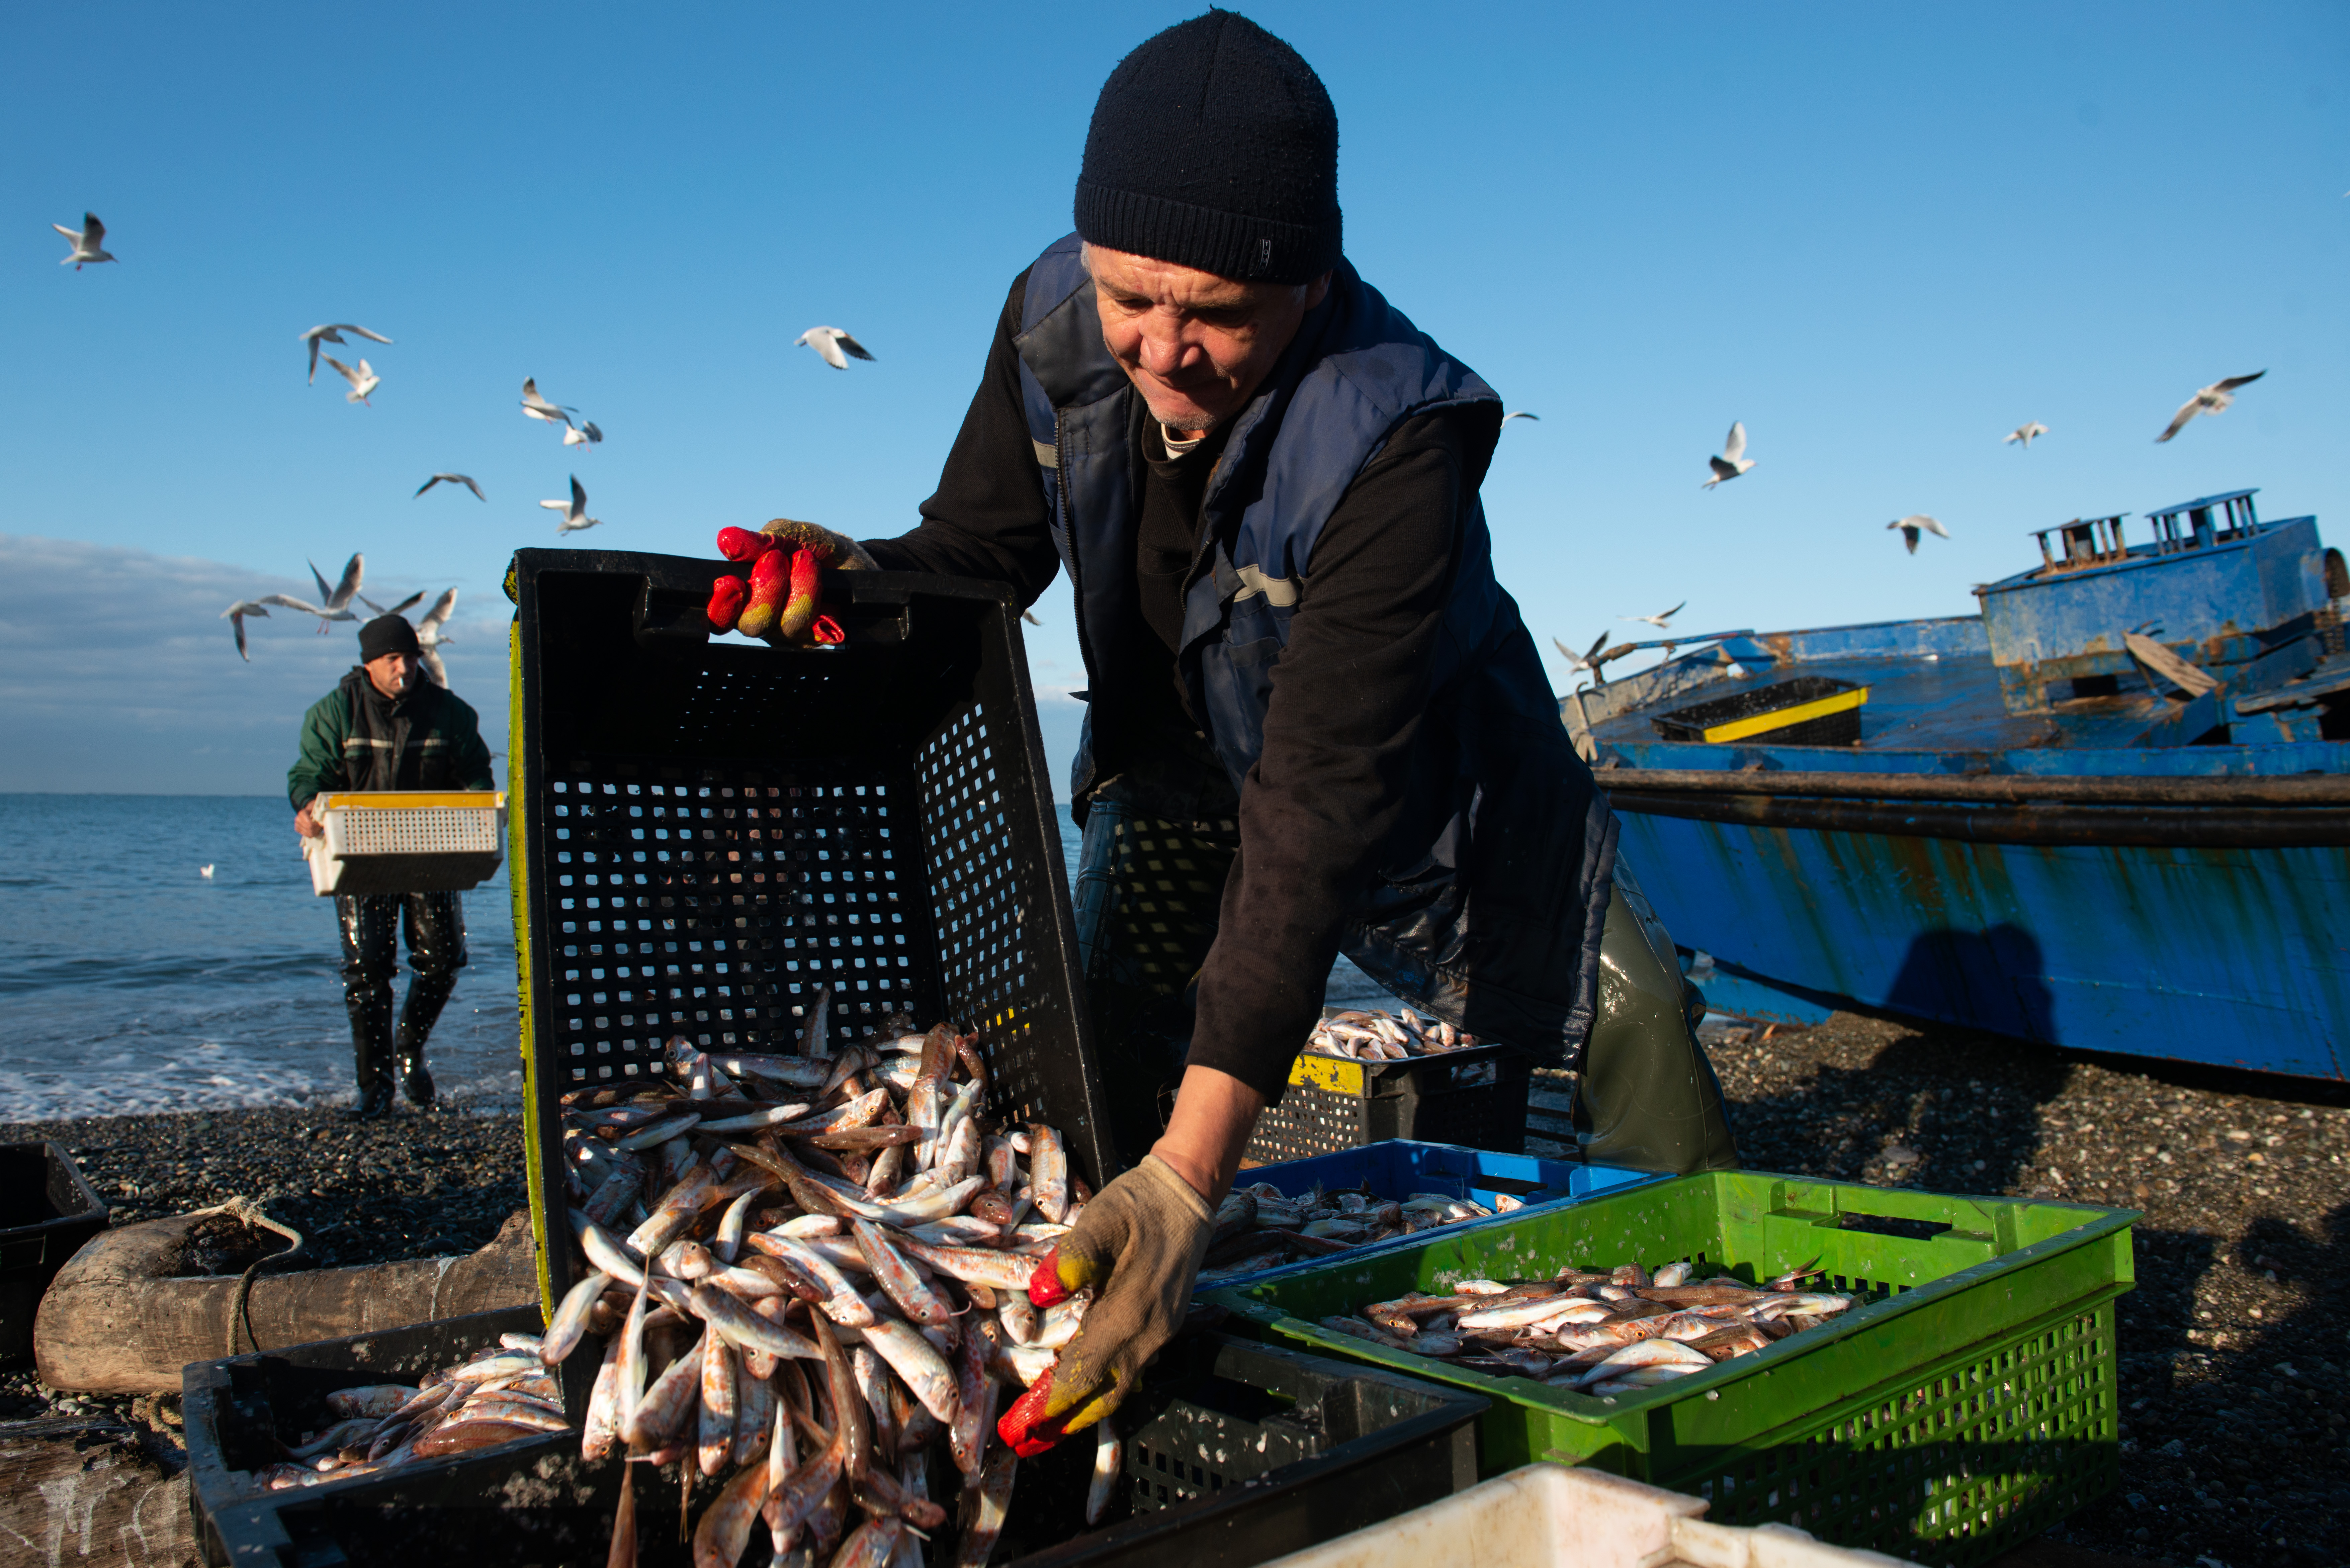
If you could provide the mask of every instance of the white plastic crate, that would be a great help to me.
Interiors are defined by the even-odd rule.
[[[505,796],[503,791],[453,791],[446,792],[338,792],[317,796],[312,806],[324,833],[300,840],[317,895],[325,896],[471,889],[494,874],[502,861],[505,837]]]
[[[1822,1543],[1802,1531],[1773,1523],[1748,1529],[1705,1523],[1706,1501],[1607,1473],[1539,1462],[1499,1476],[1441,1501],[1264,1565],[1268,1568],[1896,1568],[1903,1560]]]

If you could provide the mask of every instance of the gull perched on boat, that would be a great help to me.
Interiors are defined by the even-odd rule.
[[[369,393],[380,385],[380,378],[373,371],[368,360],[362,358],[355,369],[330,356],[323,356],[327,363],[345,378],[350,388],[346,396],[347,402],[366,403]]]
[[[810,347],[836,369],[847,370],[849,357],[875,363],[875,357],[845,330],[827,326],[819,326],[809,329],[795,340],[795,345]]]
[[[1685,600],[1668,610],[1656,615],[1635,617],[1617,617],[1619,620],[1647,624],[1661,629],[1669,629],[1669,619],[1687,606]]]
[[[442,594],[416,625],[420,660],[436,683],[446,689],[450,683],[438,649],[454,640],[446,636],[443,628],[458,597],[458,589],[452,587]]]
[[[241,658],[249,662],[244,622],[246,616],[268,618],[268,608],[260,601],[244,600],[234,604],[221,613],[221,618],[232,619],[235,645]]]
[[[320,603],[313,605],[286,595],[265,595],[260,603],[286,607],[319,617],[318,635],[325,635],[330,622],[357,620],[358,615],[348,607],[358,596],[364,574],[364,555],[354,553],[337,585],[330,590],[313,562],[309,564],[320,593]]]
[[[540,395],[535,384],[535,378],[526,378],[523,387],[522,407],[526,417],[550,423],[563,423],[567,429],[571,424],[570,414],[577,410],[551,403]]]
[[[2037,421],[2029,421],[2003,438],[2003,443],[2019,443],[2026,451],[2036,437],[2048,433],[2048,427]]]
[[[1950,537],[1945,526],[1932,516],[1925,514],[1911,514],[1886,524],[1887,530],[1899,530],[1908,553],[1914,556],[1918,545],[1921,534],[1928,533],[1947,539]]]
[[[2157,443],[2167,442],[2179,433],[2191,420],[2199,415],[2217,415],[2231,405],[2236,389],[2262,378],[2265,373],[2265,369],[2247,375],[2227,378],[2200,389],[2178,411],[2164,432],[2156,438]]]
[[[418,497],[442,482],[463,485],[475,494],[477,500],[486,500],[474,479],[463,473],[448,472],[435,472],[414,493]]]
[[[598,427],[592,421],[582,421],[578,426],[566,430],[562,443],[567,446],[600,443],[604,437]]]
[[[570,480],[570,496],[568,500],[543,500],[538,504],[544,508],[564,513],[557,524],[558,534],[582,530],[598,525],[602,520],[586,516],[587,500],[584,488],[573,475]]]
[[[102,248],[106,227],[93,213],[86,213],[83,229],[78,231],[53,223],[52,228],[68,239],[72,247],[68,256],[61,259],[60,265],[73,265],[78,271],[85,265],[118,261],[115,257]]]
[[[1754,462],[1743,456],[1748,441],[1742,421],[1734,421],[1726,439],[1722,454],[1708,459],[1713,475],[1702,483],[1701,488],[1713,488],[1721,483],[1741,476],[1754,467]]]
[[[369,340],[388,345],[393,341],[386,337],[354,324],[343,323],[316,326],[300,335],[298,340],[307,344],[309,352],[309,380],[314,383],[322,342],[344,345],[347,340],[339,335],[344,332],[350,332]]]

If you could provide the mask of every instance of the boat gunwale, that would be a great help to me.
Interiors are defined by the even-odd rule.
[[[1891,773],[1662,769],[1602,764],[1594,775],[1607,792],[1731,796],[1802,796],[2015,804],[2044,802],[2169,806],[2350,807],[2350,774],[2307,774],[2284,776],[2141,775]]]

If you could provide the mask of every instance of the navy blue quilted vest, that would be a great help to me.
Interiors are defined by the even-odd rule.
[[[1475,1033],[1573,1056],[1588,1033],[1617,826],[1587,768],[1574,753],[1530,637],[1493,575],[1482,505],[1474,504],[1458,554],[1420,744],[1442,749],[1451,786],[1388,855],[1344,938],[1348,958],[1398,994]],[[1272,680],[1321,530],[1351,483],[1404,420],[1430,410],[1498,400],[1481,378],[1448,356],[1341,261],[1327,300],[1234,422],[1202,504],[1209,545],[1186,594],[1179,670],[1197,715],[1238,791],[1260,755]],[[1135,391],[1104,344],[1093,290],[1074,234],[1047,249],[1030,271],[1017,345],[1026,416],[1059,551],[1075,587],[1086,659],[1136,618]],[[1080,803],[1091,788],[1090,713],[1072,788]]]

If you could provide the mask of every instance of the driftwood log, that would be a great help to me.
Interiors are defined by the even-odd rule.
[[[528,1215],[516,1213],[490,1244],[473,1254],[352,1267],[257,1273],[249,1282],[232,1275],[180,1277],[193,1215],[122,1226],[92,1240],[61,1269],[40,1303],[35,1326],[35,1355],[41,1376],[52,1387],[87,1393],[179,1393],[183,1365],[253,1351],[352,1335],[535,1301],[537,1286]]]
[[[85,1563],[135,1568],[193,1568],[200,1563],[191,1520],[184,1462],[170,1444],[142,1438],[136,1428],[102,1417],[74,1417],[0,1424],[0,1562],[55,1568]]]

